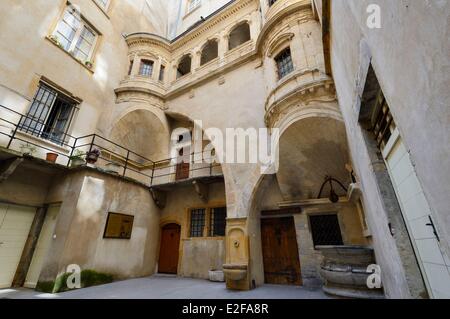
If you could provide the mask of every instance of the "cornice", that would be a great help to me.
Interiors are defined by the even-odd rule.
[[[268,40],[268,35],[273,28],[278,25],[280,21],[292,15],[297,15],[301,11],[311,10],[311,1],[301,0],[303,1],[296,2],[290,5],[283,8],[278,12],[272,16],[269,20],[265,22],[263,27],[258,37],[256,44],[257,51],[262,54],[264,50],[265,45]],[[310,20],[314,20],[312,13],[303,17],[306,22]]]
[[[266,111],[265,120],[267,127],[272,128],[276,126],[274,125],[293,110],[303,107],[307,107],[312,104],[316,103],[317,105],[337,102],[337,100],[334,83],[331,79],[325,78],[324,79],[318,80],[303,84],[291,90],[278,98],[269,104],[269,101],[266,102]]]

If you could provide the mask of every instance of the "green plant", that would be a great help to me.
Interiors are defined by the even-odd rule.
[[[93,63],[90,61],[85,61],[85,65],[89,68],[92,68],[93,67]]]
[[[63,45],[61,44],[57,35],[50,35],[49,38],[50,40],[60,47],[63,48]]]
[[[84,158],[86,155],[86,153],[81,151],[81,150],[76,149],[78,150],[75,150],[72,156],[70,156],[70,160],[84,160]]]
[[[52,293],[53,291],[54,285],[55,287],[55,282],[51,281],[47,281],[43,282],[38,282],[38,283],[35,289],[37,291],[47,293]]]
[[[102,285],[110,283],[114,281],[114,276],[110,274],[105,273],[101,273],[94,270],[83,270],[81,273],[81,288],[85,288],[95,286]],[[58,293],[67,291],[71,290],[67,286],[67,280],[71,273],[63,273],[55,280],[54,284],[51,289],[50,289],[52,293]],[[44,288],[49,292],[49,288],[52,284],[52,282],[46,282],[44,283],[39,283],[38,285],[41,289]]]

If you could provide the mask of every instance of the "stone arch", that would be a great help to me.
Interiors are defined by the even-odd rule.
[[[232,28],[228,34],[228,46],[229,50],[231,50],[251,40],[251,36],[250,25],[249,21],[245,20],[237,24]]]
[[[182,77],[192,72],[192,54],[188,53],[188,54],[183,55],[179,60],[176,67],[177,73],[177,79]]]
[[[350,162],[345,125],[338,113],[329,111],[309,109],[291,115],[280,129],[279,158],[279,168],[276,175],[281,191],[284,200],[300,200],[313,199],[317,197],[321,186],[327,176],[331,176],[345,185],[349,185],[350,177],[345,168],[346,164]],[[346,190],[336,189],[339,196],[344,196]]]
[[[161,160],[167,158],[169,154],[169,132],[167,120],[162,112],[156,112],[144,107],[137,106],[128,109],[119,116],[113,123],[109,136],[112,141],[144,157],[140,159],[138,155],[134,155],[136,161],[143,162],[147,159],[154,161]]]
[[[219,43],[218,39],[214,38],[207,41],[202,47],[200,51],[201,53],[201,57],[200,64],[201,66],[217,58],[218,56],[218,49]]]

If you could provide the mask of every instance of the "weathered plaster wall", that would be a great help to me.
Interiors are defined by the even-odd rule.
[[[449,237],[450,221],[448,211],[448,203],[450,167],[447,163],[450,156],[449,144],[450,138],[449,79],[448,75],[449,65],[448,55],[449,49],[449,22],[450,2],[444,1],[334,0],[332,4],[331,25],[331,59],[338,96],[347,127],[352,158],[357,172],[362,182],[363,193],[372,195],[364,197],[367,219],[374,238],[373,242],[378,260],[382,267],[386,296],[396,298],[405,298],[410,297],[398,252],[388,228],[386,216],[379,194],[374,174],[358,119],[359,106],[369,63],[371,61],[403,140],[415,165],[415,169],[429,203],[436,218],[435,222],[441,235],[441,245],[449,252]],[[382,29],[370,29],[366,27],[367,6],[373,3],[380,5],[382,17]]]
[[[0,45],[0,72],[2,76],[0,83],[0,104],[25,114],[36,91],[39,78],[44,76],[71,93],[83,100],[69,133],[75,136],[81,136],[95,132],[101,113],[107,109],[113,109],[115,102],[114,90],[127,71],[129,62],[127,58],[128,48],[121,34],[145,30],[149,32],[159,32],[155,27],[156,20],[142,14],[145,1],[112,1],[107,15],[95,5],[94,1],[80,0],[70,1],[74,4],[78,5],[83,15],[101,34],[95,55],[93,73],[77,62],[67,53],[45,38],[52,32],[66,5],[64,0],[52,1],[38,0],[34,2],[6,0],[0,2],[0,30],[2,37]],[[158,10],[164,1],[152,1],[151,6]],[[18,35],[27,35],[23,39]]]
[[[39,281],[54,280],[57,274],[65,271],[66,267],[71,264],[77,264],[83,269],[93,269],[97,271],[114,274],[119,278],[126,278],[152,275],[156,267],[159,236],[159,209],[155,206],[150,194],[146,188],[132,183],[123,181],[116,177],[82,169],[67,176],[65,183],[69,186],[64,193],[60,193],[61,183],[50,190],[49,198],[55,200],[63,196],[61,208],[55,231],[55,237],[50,248],[51,253],[48,257]],[[131,240],[107,239],[103,238],[108,212],[120,213],[135,216]]]
[[[208,279],[208,270],[221,270],[225,260],[225,243],[223,237],[212,237],[190,238],[189,233],[190,222],[189,215],[189,209],[196,208],[222,207],[226,206],[224,183],[214,183],[209,185],[209,197],[207,202],[202,201],[191,185],[182,187],[177,187],[167,193],[167,206],[162,210],[161,219],[161,225],[175,222],[181,226],[181,234],[179,268],[178,275],[186,277],[201,278]]]

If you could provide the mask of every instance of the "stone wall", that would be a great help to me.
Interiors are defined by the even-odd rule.
[[[449,42],[448,13],[450,9],[450,3],[443,1],[427,2],[423,1],[353,0],[337,0],[331,2],[331,63],[339,101],[346,124],[352,158],[356,173],[361,180],[367,219],[374,238],[373,242],[377,259],[383,270],[383,280],[387,297],[397,298],[419,297],[425,295],[419,290],[411,291],[405,272],[414,264],[403,265],[401,260],[402,248],[397,248],[388,228],[387,208],[384,206],[376,177],[377,165],[370,156],[358,118],[360,105],[369,63],[372,64],[401,135],[414,164],[417,175],[435,217],[435,223],[441,236],[441,244],[448,256],[450,222],[448,211],[448,202],[450,167],[446,164],[450,155],[448,146],[450,139],[449,111],[448,104],[449,99],[448,60]],[[369,29],[366,25],[367,15],[366,10],[369,4],[377,4],[381,7],[382,29]]]

